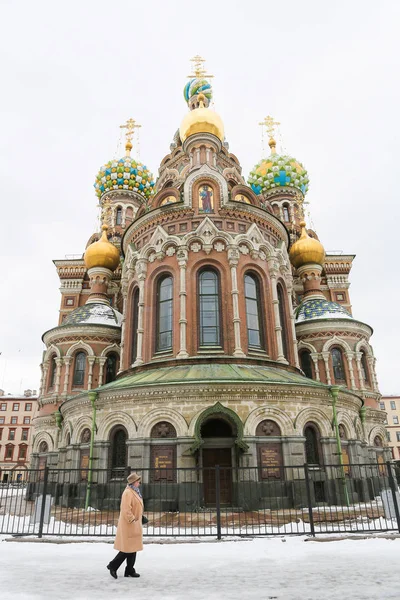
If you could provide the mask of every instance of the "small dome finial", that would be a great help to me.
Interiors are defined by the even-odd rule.
[[[137,129],[141,127],[141,125],[135,122],[135,120],[131,118],[129,118],[125,124],[120,126],[121,129],[126,129],[126,145],[125,143],[126,156],[129,157],[133,146],[132,144],[132,140],[134,133],[135,129]]]
[[[280,122],[275,121],[272,116],[268,115],[263,121],[258,124],[262,127],[262,136],[263,152],[265,151],[264,146],[264,127],[267,132],[269,139],[268,144],[271,150],[271,154],[276,154],[276,142],[274,137],[275,133],[275,129],[280,125]]]

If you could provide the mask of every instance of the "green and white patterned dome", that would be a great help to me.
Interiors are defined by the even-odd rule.
[[[248,183],[256,194],[260,194],[275,189],[283,187],[289,187],[296,188],[305,196],[309,185],[309,179],[308,174],[303,165],[294,158],[288,155],[280,155],[272,152],[269,157],[262,160],[258,163],[250,173],[248,179]]]
[[[153,175],[146,166],[129,156],[126,156],[118,160],[113,160],[108,162],[100,168],[94,184],[96,195],[100,198],[104,193],[114,190],[127,190],[136,192],[143,197],[144,202],[153,195],[155,182]]]

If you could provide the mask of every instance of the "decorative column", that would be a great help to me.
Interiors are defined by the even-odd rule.
[[[328,352],[322,352],[321,354],[325,364],[326,378],[327,384],[330,385],[332,384],[330,373],[329,361],[330,357],[330,353]]]
[[[353,363],[354,353],[351,351],[346,351],[345,354],[347,359],[349,371],[350,376],[351,386],[352,389],[356,389],[355,379],[354,376]]]
[[[230,247],[228,250],[228,262],[231,269],[231,292],[233,308],[233,316],[234,338],[235,346],[233,356],[244,357],[245,355],[241,347],[240,330],[240,326],[241,320],[239,314],[239,300],[238,302],[239,293],[237,283],[237,267],[240,255],[237,247]]]
[[[61,357],[57,357],[55,360],[57,368],[56,373],[55,390],[55,394],[58,395],[60,391],[61,368],[63,363],[63,359]]]
[[[104,366],[108,358],[103,356],[98,358],[99,366],[99,372],[98,387],[100,387],[103,383],[103,378]]]
[[[136,270],[138,279],[139,287],[138,325],[137,334],[137,356],[133,366],[137,366],[143,363],[143,348],[144,326],[144,296],[145,282],[147,271],[148,263],[147,259],[141,258],[143,259],[139,259],[136,265]]]
[[[72,361],[72,357],[70,356],[65,356],[64,359],[64,364],[66,365],[64,381],[64,385],[63,394],[66,395],[68,394],[69,377],[70,367]]]
[[[46,392],[46,388],[47,378],[49,366],[49,361],[46,361],[46,362],[42,364],[42,370],[41,389],[41,394],[43,394],[43,396]]]
[[[88,356],[89,369],[88,370],[88,385],[87,389],[90,390],[92,387],[93,372],[93,368],[96,358],[95,356]]]
[[[120,353],[121,351],[120,358],[118,374],[124,370],[123,366],[124,352],[124,346],[126,323],[127,296],[128,285],[128,281],[125,277],[121,282],[121,292],[123,304],[122,307],[121,337],[120,346]],[[128,269],[128,275],[131,271],[131,269]],[[102,372],[101,375],[102,378]]]
[[[320,381],[320,377],[319,366],[318,361],[319,357],[318,353],[310,353],[311,357],[312,361],[313,359],[315,374],[317,382],[318,381]]]
[[[296,367],[300,369],[299,359],[298,354],[298,343],[295,328],[295,317],[293,308],[292,295],[292,286],[287,284],[286,286],[288,294],[289,317],[291,326],[290,325],[294,353],[295,363]]]
[[[180,287],[179,291],[180,307],[179,329],[180,335],[180,347],[178,355],[177,353],[177,358],[187,358],[189,355],[187,351],[187,329],[186,306],[186,300],[187,296],[186,287],[186,271],[188,259],[188,252],[186,247],[181,247],[177,253],[177,259],[180,270]]]
[[[358,376],[360,384],[359,386],[361,390],[365,390],[365,381],[362,372],[362,368],[361,363],[362,353],[360,352],[355,352],[356,364]]]
[[[376,359],[375,357],[371,355],[367,355],[367,357],[370,373],[372,383],[374,391],[379,392],[376,371],[375,369]]]
[[[286,359],[283,353],[282,334],[282,329],[280,321],[279,308],[279,303],[277,289],[277,283],[278,265],[273,258],[268,261],[269,271],[271,282],[272,300],[274,316],[275,326],[275,330],[276,340],[278,352],[277,361],[287,363]]]

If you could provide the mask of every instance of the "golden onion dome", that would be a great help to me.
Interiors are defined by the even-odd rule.
[[[299,223],[302,229],[300,238],[292,246],[289,253],[290,260],[293,266],[297,268],[309,264],[317,264],[323,267],[325,256],[325,251],[323,245],[317,240],[309,236],[306,230],[306,223],[303,221]]]
[[[101,267],[109,269],[113,271],[116,269],[120,261],[120,254],[118,249],[111,243],[107,240],[107,234],[108,226],[103,224],[102,229],[102,235],[100,239],[89,246],[86,250],[84,257],[85,264],[88,269],[95,267]]]
[[[200,106],[187,113],[182,121],[179,132],[182,143],[190,136],[199,133],[210,133],[216,136],[222,141],[224,140],[224,128],[222,120],[218,114],[209,108],[204,107],[203,94],[199,94],[199,98]]]

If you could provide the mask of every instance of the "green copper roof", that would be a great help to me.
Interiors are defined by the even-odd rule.
[[[305,385],[315,387],[328,387],[321,383],[278,367],[260,366],[233,364],[191,364],[187,365],[155,368],[130,374],[111,383],[102,386],[99,390],[118,390],[124,388],[147,386],[199,383],[213,384],[218,383],[250,383],[296,385]]]

